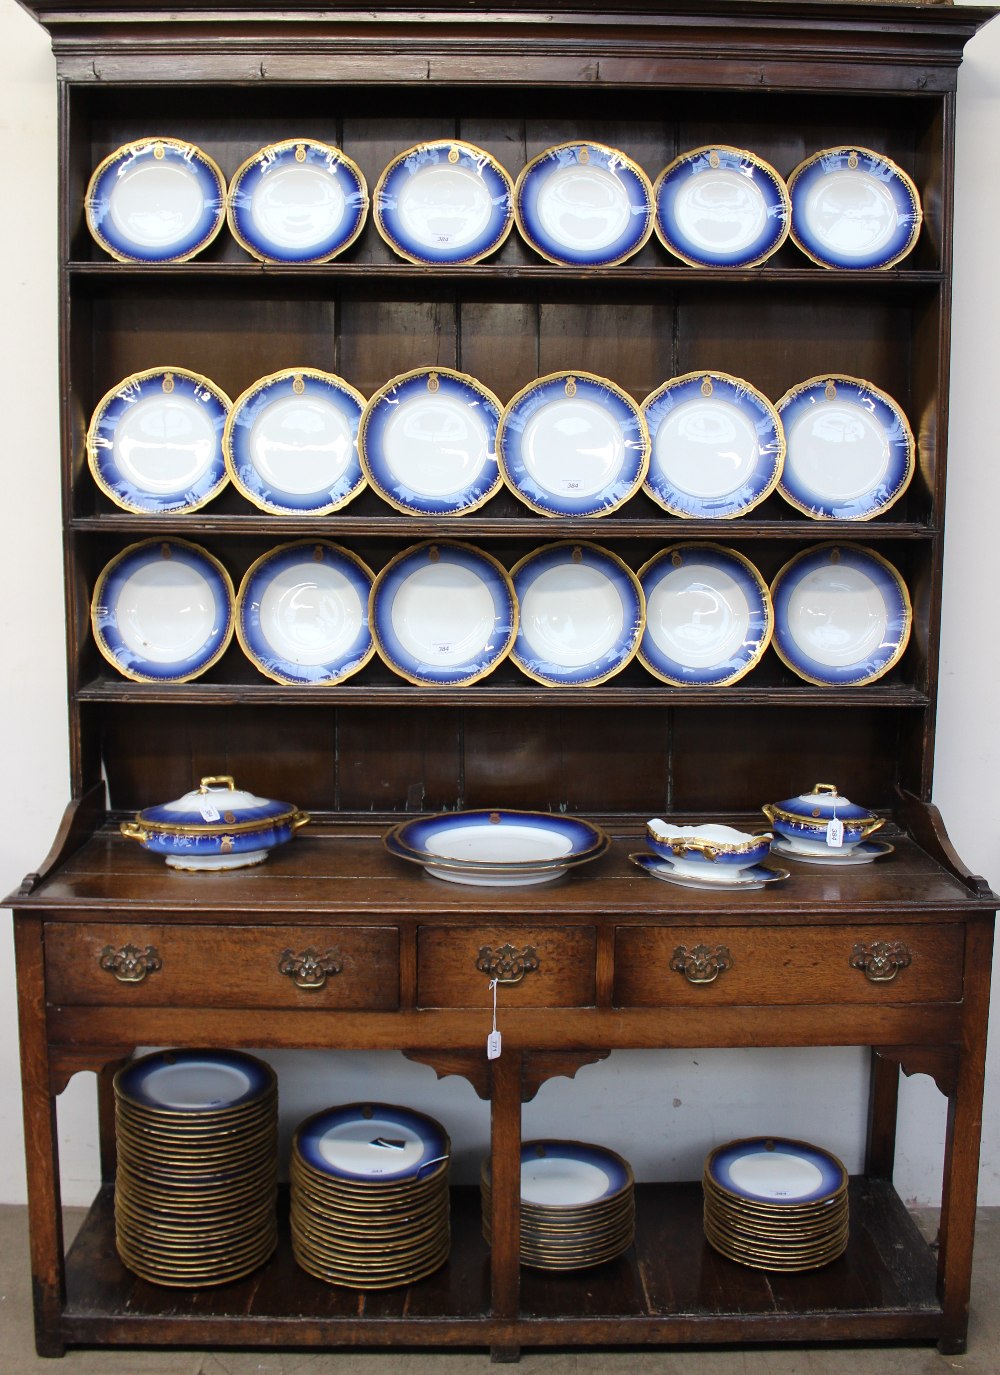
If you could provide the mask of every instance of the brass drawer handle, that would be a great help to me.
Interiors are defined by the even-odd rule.
[[[706,984],[714,982],[722,973],[733,967],[733,960],[728,947],[721,945],[711,948],[703,944],[690,949],[683,945],[676,947],[669,964],[670,969],[683,975],[691,984]]]
[[[157,950],[150,945],[143,949],[131,944],[127,944],[117,949],[110,944],[105,947],[98,958],[99,968],[112,974],[120,982],[133,984],[142,982],[147,976],[162,970],[162,960]]]
[[[519,952],[512,944],[507,943],[495,950],[489,946],[485,946],[480,949],[476,962],[476,969],[502,984],[508,985],[520,983],[527,974],[538,971],[540,964],[535,948],[529,945]]]
[[[861,942],[856,943],[849,959],[851,967],[862,970],[870,982],[879,983],[893,981],[900,970],[910,965],[913,958],[908,947],[902,941],[892,941],[875,941],[868,945]]]
[[[325,985],[327,978],[341,973],[343,968],[342,959],[338,951],[329,949],[323,954],[312,948],[308,948],[297,954],[290,949],[286,949],[279,955],[278,972],[291,978],[297,987],[308,990],[319,989]]]

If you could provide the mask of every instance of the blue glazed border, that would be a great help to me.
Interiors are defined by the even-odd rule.
[[[374,218],[379,232],[396,252],[408,260],[431,266],[460,265],[474,263],[488,256],[501,246],[509,234],[513,221],[513,183],[505,169],[488,153],[472,144],[446,139],[419,144],[397,156],[384,170],[376,187],[374,202]],[[490,220],[478,238],[457,250],[446,245],[437,248],[427,243],[410,240],[397,215],[401,189],[407,181],[428,167],[449,163],[451,152],[457,155],[456,165],[479,176],[486,185],[492,204]]]
[[[416,1180],[422,1175],[441,1165],[450,1155],[450,1141],[444,1129],[430,1117],[407,1108],[381,1103],[355,1103],[326,1109],[306,1119],[295,1133],[295,1148],[304,1162],[314,1170],[331,1177],[377,1188],[380,1184]],[[322,1155],[320,1146],[323,1136],[332,1129],[349,1123],[366,1121],[370,1118],[387,1120],[412,1131],[421,1141],[423,1148],[420,1158],[405,1168],[379,1175],[360,1174],[339,1168]]]
[[[327,261],[346,249],[361,232],[368,212],[367,187],[358,169],[335,147],[302,138],[264,147],[235,174],[229,189],[229,219],[234,236],[253,255],[274,263],[305,264]],[[301,166],[319,167],[326,170],[337,184],[344,198],[343,218],[324,238],[302,248],[296,252],[271,240],[254,224],[252,212],[253,197],[261,183],[273,170],[279,169],[290,161]],[[300,147],[304,152],[304,160],[300,161],[295,155]]]
[[[713,267],[755,266],[773,254],[786,239],[790,225],[790,203],[785,185],[776,171],[741,149],[705,147],[684,155],[666,168],[654,186],[657,232],[665,246],[683,260],[698,266]],[[759,188],[766,207],[767,220],[764,227],[753,242],[734,252],[710,252],[702,246],[688,241],[676,221],[675,210],[677,196],[684,182],[705,172],[713,172],[719,169],[741,173]],[[709,161],[713,153],[719,161],[715,166]]]
[[[717,1185],[735,1196],[780,1207],[783,1201],[770,1195],[755,1194],[739,1187],[732,1181],[730,1172],[735,1162],[749,1155],[762,1153],[772,1144],[776,1151],[803,1158],[820,1170],[822,1177],[820,1184],[811,1193],[784,1200],[790,1207],[819,1201],[834,1194],[846,1184],[847,1177],[842,1163],[827,1152],[804,1143],[783,1138],[762,1138],[733,1142],[712,1152],[707,1166],[709,1174]]]
[[[584,141],[558,145],[545,151],[527,165],[519,175],[514,194],[515,213],[520,232],[528,244],[550,261],[576,267],[598,267],[615,265],[633,255],[648,239],[654,224],[652,188],[645,174],[621,151],[604,145]],[[625,189],[630,208],[630,222],[617,240],[597,251],[576,250],[548,236],[538,217],[538,197],[547,177],[554,172],[581,162],[596,164],[619,179]]]
[[[129,1099],[145,1107],[168,1113],[172,1111],[184,1116],[201,1112],[216,1112],[242,1106],[265,1094],[274,1084],[273,1074],[269,1067],[253,1058],[234,1051],[220,1050],[170,1049],[145,1056],[123,1068],[116,1077],[116,1087]],[[199,1064],[213,1062],[237,1069],[246,1075],[250,1082],[245,1093],[231,1100],[174,1110],[146,1092],[144,1082],[150,1075],[169,1065]]]
[[[792,172],[788,183],[792,209],[791,237],[807,255],[824,266],[843,269],[868,270],[891,266],[907,254],[916,243],[922,219],[920,203],[908,179],[891,161],[869,150],[857,148],[835,148],[816,154]],[[858,157],[858,169],[881,181],[889,190],[897,213],[897,227],[891,238],[878,252],[861,255],[837,254],[822,242],[804,219],[804,203],[815,182],[832,173],[849,169],[850,156]]]
[[[194,256],[211,242],[220,230],[226,214],[226,186],[219,170],[199,148],[164,138],[152,138],[130,143],[117,150],[95,173],[87,194],[87,219],[93,238],[112,255],[128,261],[152,264],[182,261]],[[186,162],[194,172],[203,195],[204,207],[198,223],[187,237],[154,251],[128,240],[121,235],[111,216],[111,200],[116,180],[137,164],[155,158],[154,148],[162,147],[164,158]]]

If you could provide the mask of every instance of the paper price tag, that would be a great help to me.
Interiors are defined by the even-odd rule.
[[[205,821],[210,822],[221,820],[221,815],[217,808],[209,801],[206,799],[201,801],[200,806],[200,811],[202,816]]]
[[[487,1053],[488,1059],[493,1060],[499,1058],[501,1053],[501,1034],[498,1030],[494,1030],[489,1035],[487,1039]]]
[[[826,842],[829,847],[834,848],[841,848],[843,844],[844,827],[841,821],[835,817],[832,817],[828,824],[826,832]]]

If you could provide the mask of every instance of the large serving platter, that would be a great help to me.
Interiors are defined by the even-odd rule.
[[[88,228],[96,242],[118,261],[148,264],[175,263],[190,260],[213,241],[226,219],[226,185],[222,172],[212,158],[194,144],[177,138],[153,136],[127,142],[101,161],[92,174],[85,195],[85,215]]]
[[[415,817],[396,825],[385,835],[396,851],[418,859],[513,873],[534,868],[573,864],[588,861],[607,851],[608,836],[595,824],[568,815],[505,809],[477,809]]]
[[[291,138],[263,146],[239,167],[229,184],[227,215],[232,236],[258,260],[270,263],[308,264],[328,262],[349,247],[362,231],[368,211],[368,187],[360,168],[338,148],[313,138]]]
[[[841,374],[813,377],[789,389],[776,404],[786,438],[786,453],[778,489],[785,500],[811,518],[867,521],[888,509],[904,494],[914,473],[916,444],[907,417],[892,397],[864,379]]]
[[[786,446],[780,418],[770,400],[747,381],[723,372],[690,372],[668,380],[646,397],[641,406],[651,440],[651,456],[643,490],[671,514],[690,518],[727,519],[738,517],[755,508],[774,490],[780,477]]]
[[[359,671],[374,655],[375,647],[369,624],[369,601],[374,574],[356,554],[329,541],[305,540],[283,546],[259,558],[246,572],[236,599],[236,634],[246,655],[267,676],[283,684],[331,684],[343,681]]]
[[[645,244],[653,231],[653,189],[645,172],[635,161],[616,148],[590,141],[574,141],[553,146],[532,159],[520,172],[514,190],[514,213],[520,233],[527,243],[551,263],[581,267],[608,267],[624,262]]]
[[[879,680],[899,661],[909,641],[912,617],[909,593],[897,569],[872,549],[832,543],[806,549],[789,560],[775,577],[771,589],[775,617],[774,648],[789,668],[806,681],[820,685],[859,686]]]
[[[473,264],[495,252],[507,238],[513,223],[513,182],[507,171],[491,154],[476,145],[459,139],[441,139],[418,144],[397,155],[383,170],[373,195],[374,221],[380,235],[398,255],[411,262],[429,266]]]
[[[694,267],[754,267],[764,262],[784,243],[790,229],[791,207],[786,185],[775,169],[753,152],[728,145],[708,145],[683,152],[662,171],[653,186],[656,234],[669,252]]]
[[[132,512],[178,514],[199,509],[213,499],[229,481],[223,456],[222,437],[233,402],[211,379],[184,368],[155,368],[132,373],[104,394],[94,411],[86,435],[87,462],[96,484],[119,507]]]
[[[393,378],[376,391],[365,407],[359,425],[360,463],[371,487],[391,506],[409,515],[461,515],[481,507],[503,484],[496,451],[501,404],[498,398],[478,380],[452,368],[419,368]]]
[[[648,468],[650,445],[645,420],[633,399],[612,380],[588,372],[558,372],[536,379],[513,396],[502,411],[497,438],[497,450],[503,477],[516,496],[533,510],[550,517],[569,516],[601,517],[615,510],[640,489]]]
[[[375,577],[370,603],[371,628],[379,654],[391,669],[415,685],[458,686],[473,683],[489,674],[509,654],[518,626],[518,608],[512,582],[503,566],[489,554],[464,543],[452,541],[427,541],[400,552]]]
[[[884,269],[894,266],[910,253],[918,239],[922,218],[921,198],[911,177],[887,157],[867,148],[845,145],[820,150],[803,160],[787,178],[792,208],[791,239],[811,260],[827,268],[854,269]]]
[[[644,596],[638,577],[622,560],[608,550],[587,542],[559,542],[533,551],[518,562],[510,572],[519,608],[519,623],[510,658],[529,678],[549,686],[581,687],[601,683],[620,673],[637,653],[645,622]]]
[[[768,585],[751,562],[737,551],[710,543],[689,543],[670,546],[652,557],[638,572],[646,604],[645,623],[637,658],[656,678],[673,685],[719,686],[737,681],[754,667],[770,643],[773,629],[773,613]]]
[[[358,454],[358,429],[366,398],[341,377],[315,368],[288,368],[257,380],[235,399],[225,425],[222,442],[225,466],[235,486],[259,509],[276,514],[326,515],[347,505],[367,485]]]
[[[97,579],[92,599],[91,620],[94,636],[101,654],[124,676],[138,682],[186,682],[203,674],[223,655],[233,635],[235,594],[230,577],[220,562],[200,546],[173,538],[147,540],[128,547],[108,563]]]

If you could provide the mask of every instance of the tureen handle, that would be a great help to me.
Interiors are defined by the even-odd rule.
[[[822,794],[837,795],[838,791],[837,786],[824,783],[817,783],[811,791],[815,794]]]
[[[212,787],[225,787],[230,791],[235,791],[235,782],[233,776],[225,775],[220,776],[210,776],[204,777],[200,780],[199,789],[199,793],[205,793]]]

